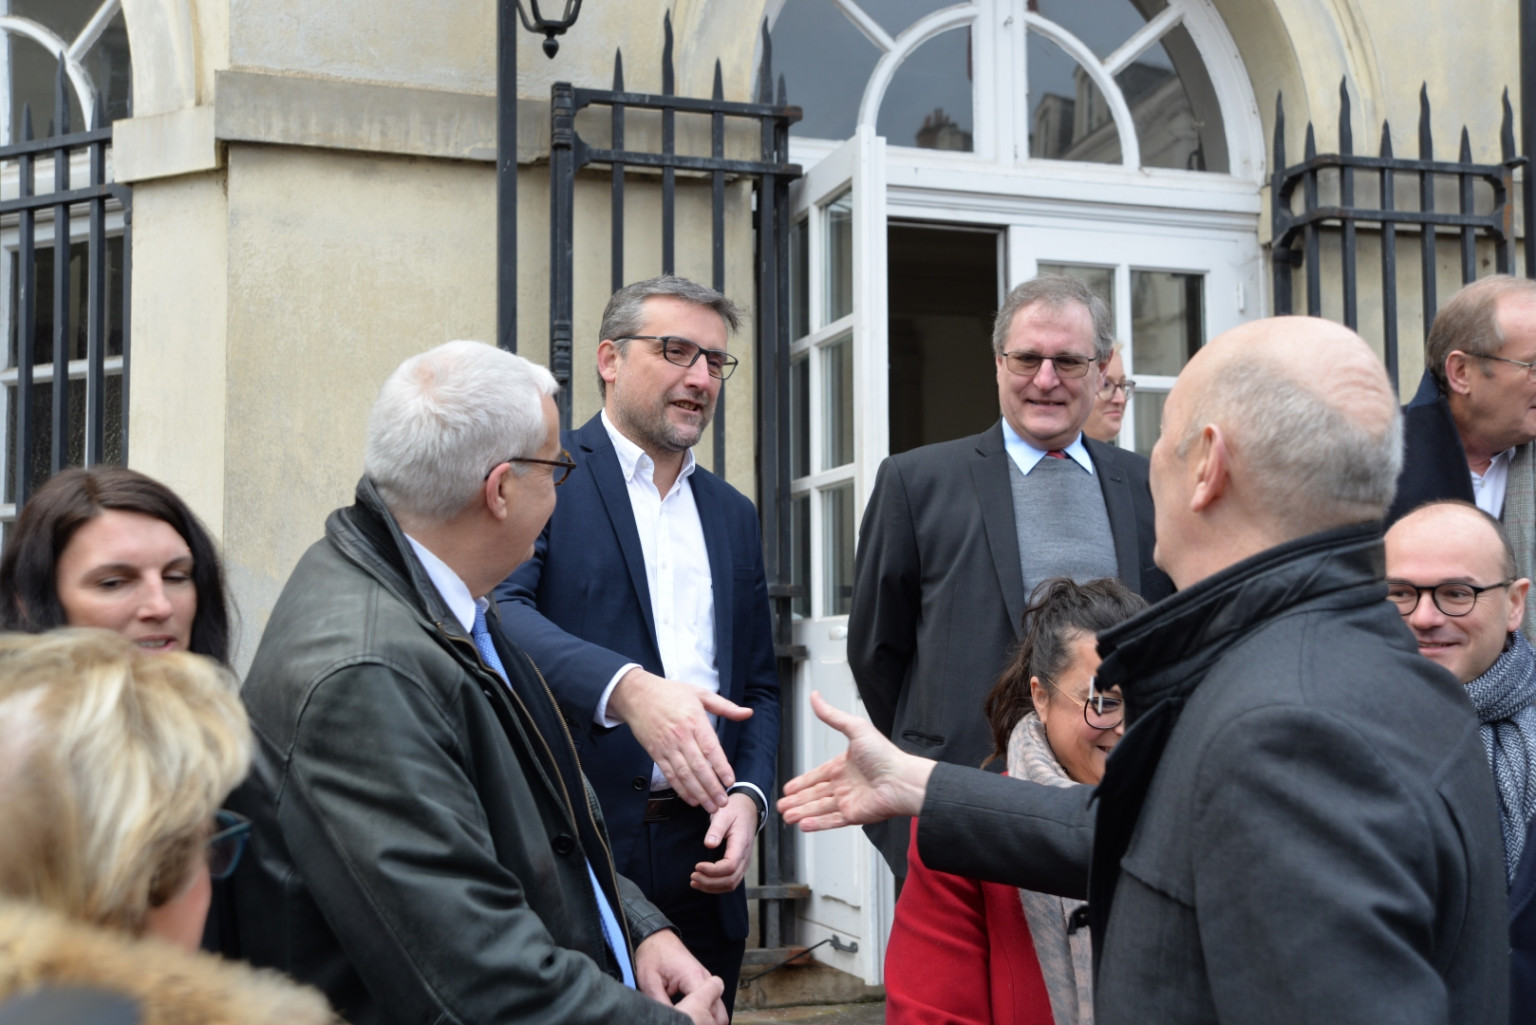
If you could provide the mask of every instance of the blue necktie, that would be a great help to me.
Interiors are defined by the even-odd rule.
[[[636,985],[632,966],[627,953],[627,945],[613,908],[603,891],[588,858],[586,862],[590,882],[597,900],[604,935],[621,968],[625,984],[632,989]],[[487,624],[485,609],[477,604],[471,636],[476,649],[487,666],[495,671],[511,690],[511,684],[490,635]]]

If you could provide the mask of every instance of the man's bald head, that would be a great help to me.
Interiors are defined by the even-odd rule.
[[[1402,460],[1401,421],[1397,403],[1380,362],[1358,335],[1336,324],[1314,318],[1288,317],[1256,321],[1226,332],[1200,350],[1182,373],[1165,403],[1162,434],[1152,454],[1151,482],[1157,521],[1156,561],[1181,588],[1267,548],[1325,529],[1381,519],[1390,503]]]

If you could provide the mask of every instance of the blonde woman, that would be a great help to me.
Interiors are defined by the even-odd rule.
[[[218,808],[249,767],[253,740],[231,676],[212,661],[196,655],[150,653],[115,632],[72,628],[40,635],[0,634],[0,819],[7,825],[0,833],[0,1001],[42,986],[91,986],[127,994],[141,1004],[145,1023],[208,1020],[304,1025],[334,1020],[320,995],[271,976],[195,953],[207,910],[211,878],[234,869],[249,827]]]

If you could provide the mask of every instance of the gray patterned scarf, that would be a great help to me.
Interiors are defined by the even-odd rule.
[[[1069,933],[1067,923],[1072,914],[1083,902],[1020,889],[1023,910],[1042,971],[1056,1025],[1092,1025],[1092,948],[1090,933],[1085,927]],[[1057,787],[1075,786],[1051,752],[1042,720],[1032,711],[1019,722],[1010,736],[1006,757],[1009,776]]]
[[[1482,724],[1480,732],[1500,796],[1500,823],[1504,841],[1508,880],[1512,882],[1520,861],[1528,825],[1536,813],[1536,704],[1536,653],[1520,632],[1514,632],[1501,655],[1485,673],[1465,685]]]

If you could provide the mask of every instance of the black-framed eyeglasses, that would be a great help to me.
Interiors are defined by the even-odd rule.
[[[1536,381],[1536,360],[1530,361],[1520,361],[1500,356],[1469,353],[1464,353],[1470,357],[1475,358],[1502,362],[1520,367],[1526,371],[1529,380]]]
[[[1091,366],[1099,361],[1073,354],[1063,354],[1051,356],[1025,351],[1004,353],[1003,358],[1009,371],[1021,377],[1032,378],[1037,374],[1044,362],[1050,360],[1057,376],[1063,379],[1079,379],[1086,376]]]
[[[1119,382],[1106,378],[1097,393],[1097,397],[1106,401],[1110,400],[1117,389],[1123,392],[1124,397],[1129,400],[1135,391],[1136,385],[1134,380],[1126,379]]]
[[[250,837],[251,823],[247,818],[231,811],[220,809],[214,815],[216,830],[206,843],[206,860],[210,878],[214,880],[224,880],[231,876],[238,864]]]
[[[1088,695],[1084,703],[1084,719],[1090,727],[1100,730],[1109,730],[1120,726],[1124,719],[1124,709],[1123,700],[1119,697],[1107,694],[1097,688],[1096,677],[1090,677]]]
[[[1491,585],[1479,586],[1461,582],[1446,582],[1436,585],[1422,586],[1403,580],[1388,579],[1388,600],[1395,605],[1402,616],[1408,617],[1416,611],[1425,592],[1430,593],[1433,603],[1440,612],[1451,617],[1465,616],[1472,611],[1479,596],[1485,592],[1508,586],[1513,580],[1504,580]]]
[[[703,348],[691,340],[678,336],[657,336],[631,335],[618,338],[613,341],[636,340],[660,342],[660,353],[668,362],[681,367],[691,367],[702,356],[705,360],[708,375],[721,380],[727,379],[738,365],[739,359],[723,350]]]
[[[488,479],[492,472],[503,462],[516,462],[546,465],[556,468],[552,473],[553,484],[557,487],[564,483],[571,473],[578,465],[567,450],[561,449],[561,459],[555,460],[550,460],[531,457],[519,457],[511,456],[497,463],[486,472],[484,479]]]

